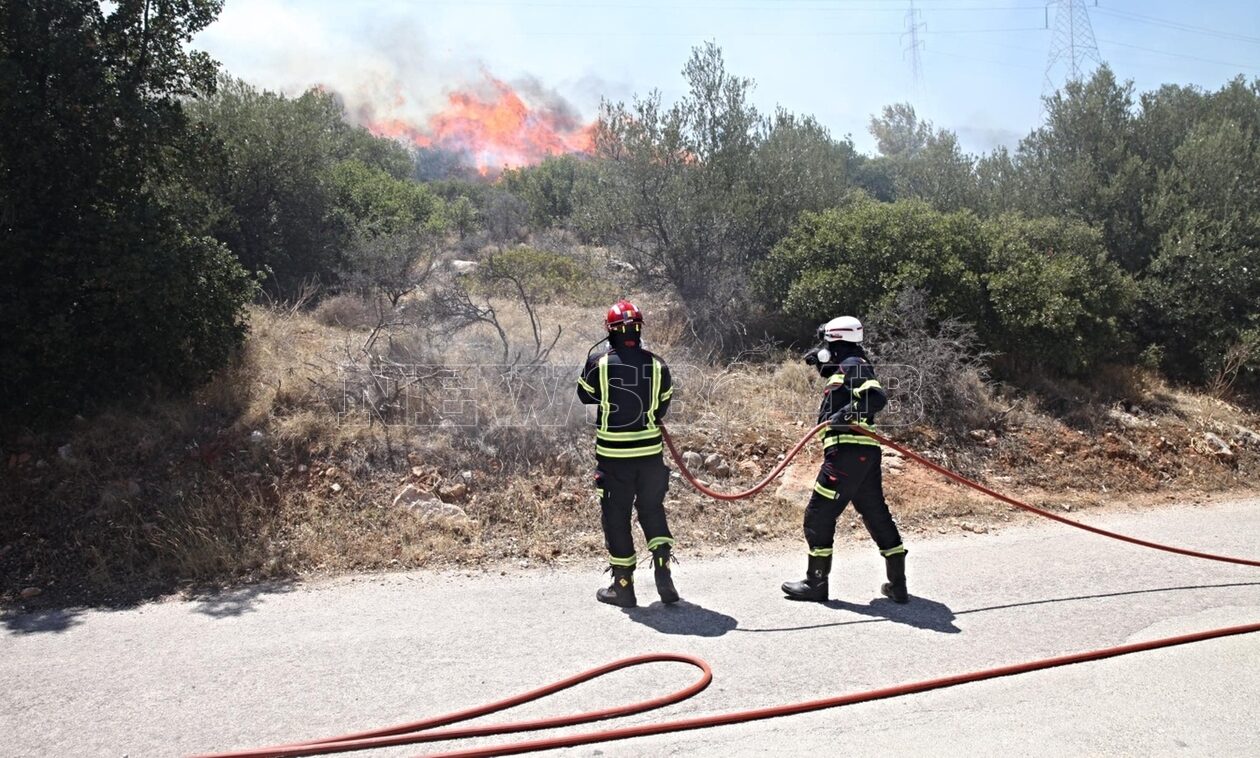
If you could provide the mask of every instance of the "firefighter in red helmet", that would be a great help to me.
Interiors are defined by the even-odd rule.
[[[595,480],[600,499],[603,529],[613,578],[611,585],[596,592],[599,601],[622,607],[635,607],[634,571],[637,560],[631,529],[632,511],[636,511],[652,558],[656,586],[662,602],[675,603],[680,599],[672,580],[670,564],[674,541],[668,527],[664,505],[670,474],[663,460],[663,441],[660,424],[669,407],[673,390],[669,369],[665,362],[642,347],[643,314],[633,303],[621,299],[609,309],[605,321],[610,349],[588,358],[577,383],[578,398],[585,404],[597,405],[595,454],[596,462]]]

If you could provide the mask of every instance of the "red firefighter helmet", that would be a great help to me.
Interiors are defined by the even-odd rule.
[[[643,325],[643,314],[632,302],[622,299],[609,308],[606,316],[605,325],[609,331],[633,325],[639,326]]]

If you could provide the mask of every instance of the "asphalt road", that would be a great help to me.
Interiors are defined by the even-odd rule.
[[[846,543],[836,560],[830,605],[784,601],[777,586],[804,569],[800,552],[741,553],[683,563],[675,573],[684,604],[661,607],[648,580],[639,586],[641,608],[626,612],[593,601],[600,573],[542,570],[467,575],[421,572],[255,587],[195,601],[172,601],[123,610],[69,610],[7,617],[0,628],[0,756],[165,756],[293,741],[420,718],[515,693],[626,655],[659,651],[696,653],[713,664],[715,683],[692,701],[626,723],[781,704],[1216,627],[1260,621],[1260,570],[1144,550],[1050,523],[987,534],[909,542],[910,605],[900,608],[876,595],[883,565],[874,549]],[[576,748],[567,755],[1115,755],[1260,756],[1260,635],[1247,635],[759,723]],[[1260,555],[1260,501],[1085,516],[1097,525],[1188,547],[1248,557]],[[695,676],[685,665],[663,664],[618,674],[500,718],[568,712],[648,697],[681,687]],[[415,755],[424,747],[370,754]]]

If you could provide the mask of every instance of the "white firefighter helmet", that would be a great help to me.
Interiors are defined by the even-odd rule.
[[[831,320],[824,324],[821,330],[824,338],[827,342],[833,342],[842,341],[854,343],[861,343],[863,339],[863,326],[857,318],[850,316],[841,316]]]

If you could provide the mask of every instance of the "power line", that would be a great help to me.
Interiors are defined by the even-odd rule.
[[[554,8],[572,10],[606,9],[623,10],[692,10],[807,11],[874,12],[903,13],[903,9],[887,5],[866,7],[846,5],[827,6],[811,3],[807,0],[789,0],[773,5],[716,2],[702,5],[681,6],[675,3],[660,4],[644,3],[598,3],[592,2],[570,3],[553,0],[529,0],[525,2],[514,2],[510,0],[429,0],[428,5],[459,7]],[[949,6],[930,6],[933,12],[1006,11],[1011,10],[1042,10],[1043,6],[1039,4]],[[834,2],[837,0],[818,0],[822,2]],[[889,0],[900,4],[904,0]],[[917,0],[917,2],[931,2],[931,0]],[[868,3],[877,0],[859,0]],[[808,3],[803,5],[796,5],[792,3]]]
[[[1101,8],[1096,8],[1097,12],[1123,19],[1179,31],[1183,31],[1226,39],[1260,44],[1260,37],[1245,35],[1227,31],[1214,29],[1125,11],[1120,11]]]
[[[863,30],[851,31],[794,31],[778,32],[756,31],[721,31],[722,37],[866,37],[899,36],[905,35],[904,31]],[[702,32],[672,31],[634,31],[559,31],[517,32],[525,36],[638,37],[697,37],[712,36],[712,30]],[[954,29],[923,32],[926,36],[941,35],[963,35],[1026,32],[1045,32],[1045,27],[1016,27],[1012,28]]]
[[[1106,40],[1101,40],[1106,44],[1174,57],[1226,66],[1255,70],[1260,70],[1260,66],[1236,63],[1205,58],[1153,48],[1145,47],[1116,41]]]
[[[995,65],[1007,68],[1021,68],[1031,70],[1042,70],[1040,66],[993,58],[987,58],[970,55],[934,47],[933,50],[933,55],[943,55],[948,57],[980,63],[983,63],[991,67]],[[1023,51],[1027,48],[1014,48]]]

